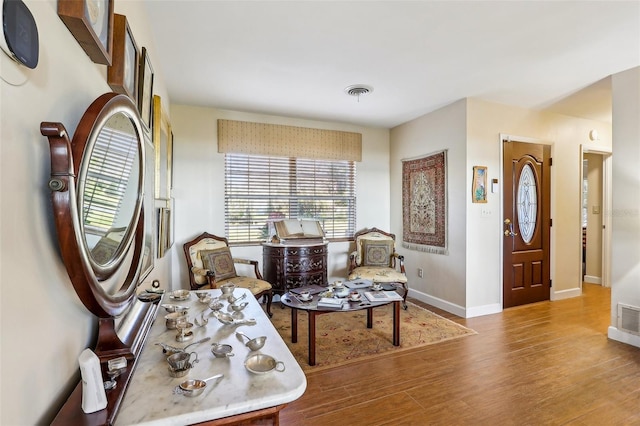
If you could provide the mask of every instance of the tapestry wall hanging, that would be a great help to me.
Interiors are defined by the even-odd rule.
[[[447,243],[447,161],[446,156],[448,151],[444,150],[423,157],[410,159],[402,160],[403,227],[403,239],[402,246],[409,249],[438,254],[448,254]]]

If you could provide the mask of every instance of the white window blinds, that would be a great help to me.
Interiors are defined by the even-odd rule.
[[[356,170],[354,161],[322,160],[236,154],[225,154],[225,211],[226,235],[231,243],[252,243],[264,241],[268,238],[268,221],[286,218],[311,218],[319,220],[328,239],[339,239],[352,237],[355,227],[355,216],[356,208],[355,185]]]

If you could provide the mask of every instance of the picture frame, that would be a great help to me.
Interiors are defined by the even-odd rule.
[[[143,122],[147,130],[151,130],[152,123],[153,111],[152,107],[153,103],[153,93],[154,71],[151,64],[148,51],[146,47],[142,47],[140,58],[138,85],[138,108]]]
[[[132,32],[125,15],[114,14],[113,37],[113,47],[112,62],[107,71],[107,81],[109,85],[114,92],[127,95],[137,104],[138,92],[139,50]]]
[[[157,200],[160,206],[157,209],[158,237],[157,242],[158,258],[164,257],[167,252],[171,247],[170,241],[173,230],[172,229],[172,214],[170,204],[170,200]]]
[[[169,214],[167,226],[167,249],[169,249],[173,246],[175,237],[175,207],[174,209],[175,203],[175,198],[170,198],[167,203],[169,211]]]
[[[160,97],[154,94],[153,101],[153,138],[155,151],[156,165],[155,174],[156,178],[155,183],[155,199],[169,199],[171,195],[172,169],[172,152],[173,146],[171,126],[167,115],[162,106]]]
[[[147,131],[144,136],[145,158],[145,172],[144,176],[145,180],[144,187],[144,239],[141,271],[139,279],[140,284],[154,268],[157,248],[157,232],[155,204],[154,200],[155,178],[155,159],[153,143],[150,136]]]
[[[58,0],[57,9],[58,15],[92,61],[99,64],[111,65],[112,59],[114,12],[114,0]]]
[[[472,203],[487,203],[487,167],[483,166],[474,166],[473,169],[472,192]]]

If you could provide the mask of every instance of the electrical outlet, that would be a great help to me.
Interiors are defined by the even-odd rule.
[[[418,268],[418,276],[419,278],[423,278],[423,270],[422,268]]]
[[[482,207],[481,210],[481,217],[490,217],[492,212],[491,213],[491,209],[488,207]]]

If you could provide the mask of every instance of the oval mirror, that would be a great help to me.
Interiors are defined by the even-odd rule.
[[[142,145],[133,118],[122,110],[104,117],[104,123],[96,122],[96,131],[92,132],[86,146],[77,184],[78,190],[77,201],[81,232],[92,267],[99,279],[107,279],[122,261],[131,242],[140,210],[142,187]]]
[[[141,265],[144,235],[144,214],[143,203],[145,159],[142,125],[136,106],[127,96],[114,93],[106,93],[95,100],[86,111],[79,123],[71,142],[62,123],[41,123],[41,133],[49,138],[51,157],[51,179],[49,184],[61,253],[71,281],[83,304],[97,317],[112,319],[121,315],[133,303]]]

